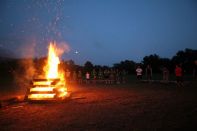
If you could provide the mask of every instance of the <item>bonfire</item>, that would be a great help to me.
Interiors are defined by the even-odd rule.
[[[61,63],[60,62],[58,55],[58,49],[56,45],[56,43],[53,43],[51,42],[48,49],[48,54],[47,63],[44,67],[43,69],[45,76],[42,78],[37,78],[33,79],[32,86],[29,90],[27,97],[28,100],[51,100],[64,99],[67,95],[67,90],[66,83],[64,75],[64,72],[59,70],[57,66]]]

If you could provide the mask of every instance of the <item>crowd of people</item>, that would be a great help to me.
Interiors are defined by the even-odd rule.
[[[127,72],[124,70],[113,69],[111,68],[112,69],[107,69],[101,70],[103,69],[96,70],[94,69],[91,71],[82,72],[81,70],[75,71],[71,71],[67,69],[65,73],[65,76],[68,83],[80,83],[78,84],[87,83],[85,84],[94,83],[92,84],[100,83],[111,84],[115,84],[126,83],[126,78]],[[137,80],[140,81],[142,80],[142,76],[145,76],[145,80],[149,81],[150,82],[152,81],[152,77],[153,73],[151,65],[147,65],[145,69],[143,71],[143,68],[139,65],[138,65],[135,71]],[[174,74],[176,78],[177,85],[179,86],[183,86],[183,70],[180,64],[177,64],[174,70]],[[167,67],[163,67],[162,70],[163,81],[168,82],[169,80],[169,70]],[[197,71],[193,73],[195,75]]]
[[[66,70],[65,76],[68,83],[80,83],[78,84],[87,83],[85,84],[94,83],[92,84],[100,83],[111,84],[115,84],[126,83],[126,77],[125,77],[127,73],[125,70],[111,69],[104,69],[106,70],[99,69],[98,71],[94,69],[90,72],[91,71],[82,72],[81,70],[77,71],[73,71],[71,72],[70,70]]]
[[[183,75],[184,71],[181,64],[176,64],[174,71],[174,76],[175,74],[177,86],[182,87],[183,87]],[[145,73],[146,79],[150,82],[152,79],[152,69],[150,65],[147,65],[146,69],[145,67]],[[162,69],[162,71],[163,79],[161,79],[165,82],[168,82],[169,80],[169,70],[168,68],[164,66]],[[139,66],[137,66],[136,71],[136,75],[138,80],[142,80],[143,69]],[[195,80],[197,77],[197,71],[196,66],[193,70],[193,76]]]

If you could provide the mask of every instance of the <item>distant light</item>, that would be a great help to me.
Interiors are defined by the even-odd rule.
[[[76,51],[75,50],[75,54],[78,54],[80,52]]]

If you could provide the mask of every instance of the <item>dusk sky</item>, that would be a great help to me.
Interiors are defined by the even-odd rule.
[[[77,64],[83,65],[87,60],[92,62],[95,65],[112,65],[123,60],[132,60],[136,62],[140,62],[144,56],[152,54],[158,54],[161,58],[165,57],[170,58],[175,55],[177,51],[187,48],[193,49],[197,49],[197,0],[0,0],[0,49],[2,49],[13,53],[15,57],[38,57],[47,55],[47,47],[50,41],[56,41],[60,46],[63,44],[68,44],[70,48],[69,52],[63,54],[62,59],[68,60],[71,59]]]

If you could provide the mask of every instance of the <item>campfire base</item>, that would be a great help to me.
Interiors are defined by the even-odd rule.
[[[32,101],[44,101],[59,100],[63,100],[69,97],[70,96],[70,92],[69,94],[66,89],[65,82],[60,80],[61,79],[34,79],[31,87],[28,91],[27,96],[27,100]]]

